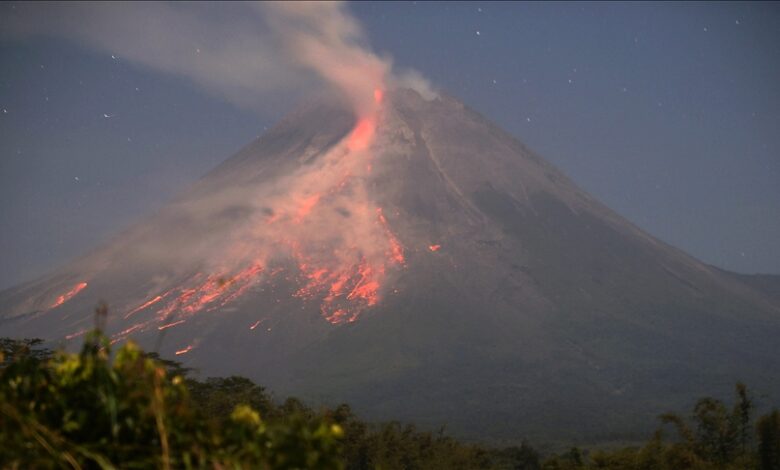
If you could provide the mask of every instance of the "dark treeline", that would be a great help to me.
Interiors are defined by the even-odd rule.
[[[754,405],[744,384],[737,383],[735,391],[736,397],[734,405],[730,408],[720,400],[708,397],[699,399],[688,418],[674,413],[666,413],[659,417],[662,425],[644,446],[628,447],[615,450],[586,452],[576,448],[560,455],[548,458],[540,468],[547,470],[584,470],[588,469],[643,470],[673,470],[680,469],[703,470],[780,470],[780,412],[776,409],[753,422]],[[664,439],[666,430],[670,431],[670,441]]]
[[[293,398],[276,403],[265,389],[242,377],[195,379],[180,364],[146,353],[130,342],[111,355],[109,340],[97,329],[87,336],[80,354],[43,349],[39,340],[0,340],[0,468],[168,468],[369,469],[515,469],[519,470],[590,469],[684,470],[729,469],[780,470],[780,412],[775,410],[754,421],[754,407],[746,387],[737,383],[735,403],[731,406],[711,398],[700,399],[688,417],[671,414],[661,415],[661,427],[645,445],[612,450],[587,451],[574,448],[560,455],[542,456],[527,444],[500,450],[460,442],[439,432],[431,433],[394,422],[379,424],[366,423],[355,416],[348,405],[316,410]]]

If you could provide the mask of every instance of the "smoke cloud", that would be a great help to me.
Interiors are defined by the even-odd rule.
[[[325,85],[343,94],[359,116],[370,113],[374,104],[373,95],[375,88],[384,86],[390,78],[391,61],[377,56],[368,48],[363,30],[342,2],[203,3],[111,2],[79,3],[60,2],[50,3],[29,2],[6,5],[0,23],[2,34],[18,38],[42,35],[65,38],[153,69],[183,77],[239,106],[259,108],[274,93],[310,90],[318,85]],[[415,80],[395,81],[425,91],[431,87],[418,76]]]
[[[250,167],[228,172],[228,178],[206,177],[207,186],[169,205],[164,217],[141,223],[120,242],[89,257],[77,275],[82,283],[121,274],[131,263],[155,281],[140,298],[126,299],[127,316],[137,320],[139,312],[156,313],[125,331],[151,328],[177,311],[180,318],[232,301],[246,291],[283,273],[297,286],[292,296],[318,302],[322,316],[332,323],[354,322],[361,313],[379,302],[390,278],[405,265],[404,249],[378,202],[371,196],[370,183],[377,175],[372,166],[381,156],[372,146],[381,121],[384,90],[399,86],[412,87],[428,98],[435,96],[428,82],[416,72],[393,74],[391,59],[379,57],[369,49],[364,32],[343,3],[312,2],[208,4],[144,3],[15,3],[0,20],[3,33],[21,38],[37,34],[63,37],[159,71],[181,76],[241,106],[259,106],[274,92],[326,86],[350,104],[355,120],[338,129],[322,130],[339,116],[328,116],[314,126],[316,135],[303,152],[278,161],[274,178],[258,180],[250,176],[265,164],[260,157]],[[294,148],[301,143],[285,137],[274,144]]]
[[[384,81],[390,69],[390,63],[380,59],[365,46],[362,30],[354,19],[346,13],[343,4],[320,2],[310,3],[286,2],[284,3],[270,3],[259,7],[268,11],[272,28],[285,45],[291,56],[301,64],[310,68],[347,95],[358,115],[363,116],[371,113],[375,106],[374,90],[384,88]]]

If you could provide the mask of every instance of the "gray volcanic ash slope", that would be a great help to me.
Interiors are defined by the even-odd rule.
[[[336,105],[319,103],[299,109],[257,141],[210,173],[167,207],[98,250],[42,279],[1,293],[1,336],[34,336],[74,342],[92,323],[92,308],[99,297],[110,301],[112,312],[107,329],[117,341],[131,338],[212,375],[243,374],[279,392],[327,402],[348,401],[368,418],[409,420],[426,425],[446,424],[455,434],[486,439],[600,437],[648,429],[657,413],[686,404],[702,394],[727,394],[737,379],[775,400],[780,396],[780,302],[776,277],[747,278],[710,267],[645,233],[598,202],[506,133],[453,98],[425,100],[411,90],[388,92],[377,115],[357,121]]]

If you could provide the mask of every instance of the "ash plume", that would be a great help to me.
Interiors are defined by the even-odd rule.
[[[3,5],[0,17],[0,34],[12,37],[47,36],[64,38],[142,66],[183,77],[239,106],[260,110],[278,93],[298,94],[326,85],[339,91],[348,99],[358,114],[366,113],[372,106],[372,94],[376,84],[384,82],[391,68],[391,60],[377,57],[367,46],[363,30],[342,2],[199,3],[117,2],[72,3],[66,2],[15,2]],[[419,86],[421,93],[431,88],[425,81],[416,80],[405,84]]]
[[[389,61],[380,59],[365,46],[365,38],[357,21],[349,15],[342,3],[310,2],[279,2],[259,5],[259,8],[269,13],[269,24],[285,46],[290,55],[301,64],[311,69],[347,96],[359,117],[372,113],[375,107],[374,93],[376,89],[384,89],[384,82],[390,68]]]
[[[320,299],[322,315],[332,322],[353,321],[364,309],[375,304],[381,295],[385,278],[404,264],[403,248],[397,240],[380,206],[373,200],[367,187],[373,158],[372,145],[381,114],[382,97],[388,86],[416,86],[426,97],[434,96],[428,83],[418,74],[407,72],[393,77],[391,60],[372,53],[360,25],[343,3],[307,2],[213,4],[143,3],[13,4],[1,20],[2,31],[15,36],[42,35],[60,36],[160,71],[183,76],[241,106],[259,106],[272,94],[325,87],[347,104],[356,122],[343,130],[342,139],[309,155],[307,164],[293,167],[267,184],[241,180],[234,175],[230,183],[172,206],[169,215],[179,221],[177,228],[146,239],[132,256],[137,262],[167,259],[176,272],[195,268],[200,274],[156,279],[158,285],[178,283],[174,290],[149,289],[148,298],[139,300],[138,305],[162,304],[157,317],[166,318],[175,310],[189,315],[218,302],[228,302],[275,273],[275,266],[293,261],[300,286],[295,296]],[[114,261],[132,255],[120,252],[104,253],[88,261],[86,271],[96,273]],[[184,227],[198,235],[183,243],[178,233]]]

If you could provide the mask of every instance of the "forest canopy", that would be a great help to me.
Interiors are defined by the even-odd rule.
[[[780,412],[775,410],[753,421],[754,405],[744,384],[736,384],[736,401],[731,407],[713,398],[700,398],[689,417],[670,413],[660,416],[661,426],[646,444],[613,450],[583,450],[574,448],[559,455],[543,456],[528,444],[501,449],[462,443],[440,432],[428,432],[395,422],[378,424],[362,422],[347,405],[315,410],[293,397],[279,403],[262,387],[243,377],[195,379],[177,362],[163,359],[129,341],[113,352],[109,339],[97,328],[87,335],[79,354],[43,349],[41,340],[0,339],[0,467],[5,468],[256,468],[279,469],[546,469],[737,469],[780,470]]]

